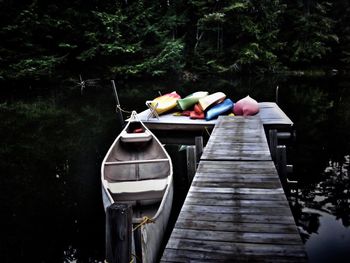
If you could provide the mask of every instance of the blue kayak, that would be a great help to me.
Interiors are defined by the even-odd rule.
[[[231,111],[232,113],[234,103],[229,99],[225,99],[223,102],[216,105],[209,109],[206,114],[206,120],[208,121],[217,117],[229,111]]]

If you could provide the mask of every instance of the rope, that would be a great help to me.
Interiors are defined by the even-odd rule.
[[[151,223],[155,223],[155,221],[150,218],[146,216],[144,216],[142,221],[135,227],[134,227],[132,231],[134,232],[136,230],[140,227],[146,224]]]
[[[141,261],[139,257],[136,255],[132,253],[131,254],[132,258],[130,262],[128,263],[133,263],[135,260],[136,259],[139,261]]]
[[[211,135],[207,127],[204,127],[205,130],[210,137]]]
[[[132,112],[133,111],[128,111],[121,108],[120,105],[117,105],[116,108],[122,112],[123,112],[127,114],[131,114]]]

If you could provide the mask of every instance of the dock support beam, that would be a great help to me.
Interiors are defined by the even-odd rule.
[[[195,139],[195,145],[186,146],[187,169],[187,173],[188,179],[189,184],[191,184],[194,176],[196,172],[197,167],[200,160],[200,158],[203,152],[203,137],[201,136],[196,136]]]
[[[197,161],[196,158],[196,146],[192,146],[187,146],[186,149],[187,166],[187,170],[188,180],[189,183],[190,185],[196,172]]]
[[[106,213],[106,262],[111,263],[119,263],[130,262],[131,258],[131,252],[132,230],[132,209],[130,205],[118,203],[114,203],[107,208]]]
[[[287,176],[287,163],[286,150],[286,146],[284,145],[278,145],[276,149],[276,163],[278,174],[279,174],[282,185],[285,189],[286,191],[287,187],[287,181],[288,183]]]
[[[203,137],[201,136],[196,136],[195,139],[196,155],[196,162],[199,163],[201,155],[202,155],[203,151]]]
[[[272,159],[276,164],[276,150],[278,143],[277,135],[277,131],[276,129],[272,129],[270,130],[269,131],[269,146]]]

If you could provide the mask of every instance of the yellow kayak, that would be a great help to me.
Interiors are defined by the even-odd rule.
[[[204,111],[211,106],[212,106],[218,103],[223,101],[226,97],[226,95],[222,92],[217,92],[215,93],[210,95],[203,98],[199,99],[199,104],[200,108]]]
[[[181,96],[174,91],[173,92],[163,95],[154,99],[151,103],[152,106],[156,108],[156,112],[159,114],[162,114],[176,107],[178,98],[179,99],[181,99]]]

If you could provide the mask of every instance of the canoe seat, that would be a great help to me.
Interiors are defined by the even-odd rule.
[[[107,187],[112,195],[113,199],[119,202],[127,202],[132,204],[136,204],[136,200],[137,202],[143,205],[147,205],[162,201],[165,190],[166,190],[168,178],[161,178],[163,179],[158,179],[135,181],[127,181],[115,183],[107,182]]]
[[[125,143],[132,142],[147,142],[151,140],[152,139],[152,135],[146,129],[144,132],[138,133],[129,133],[125,131],[122,132],[120,137],[122,142],[127,142]]]

